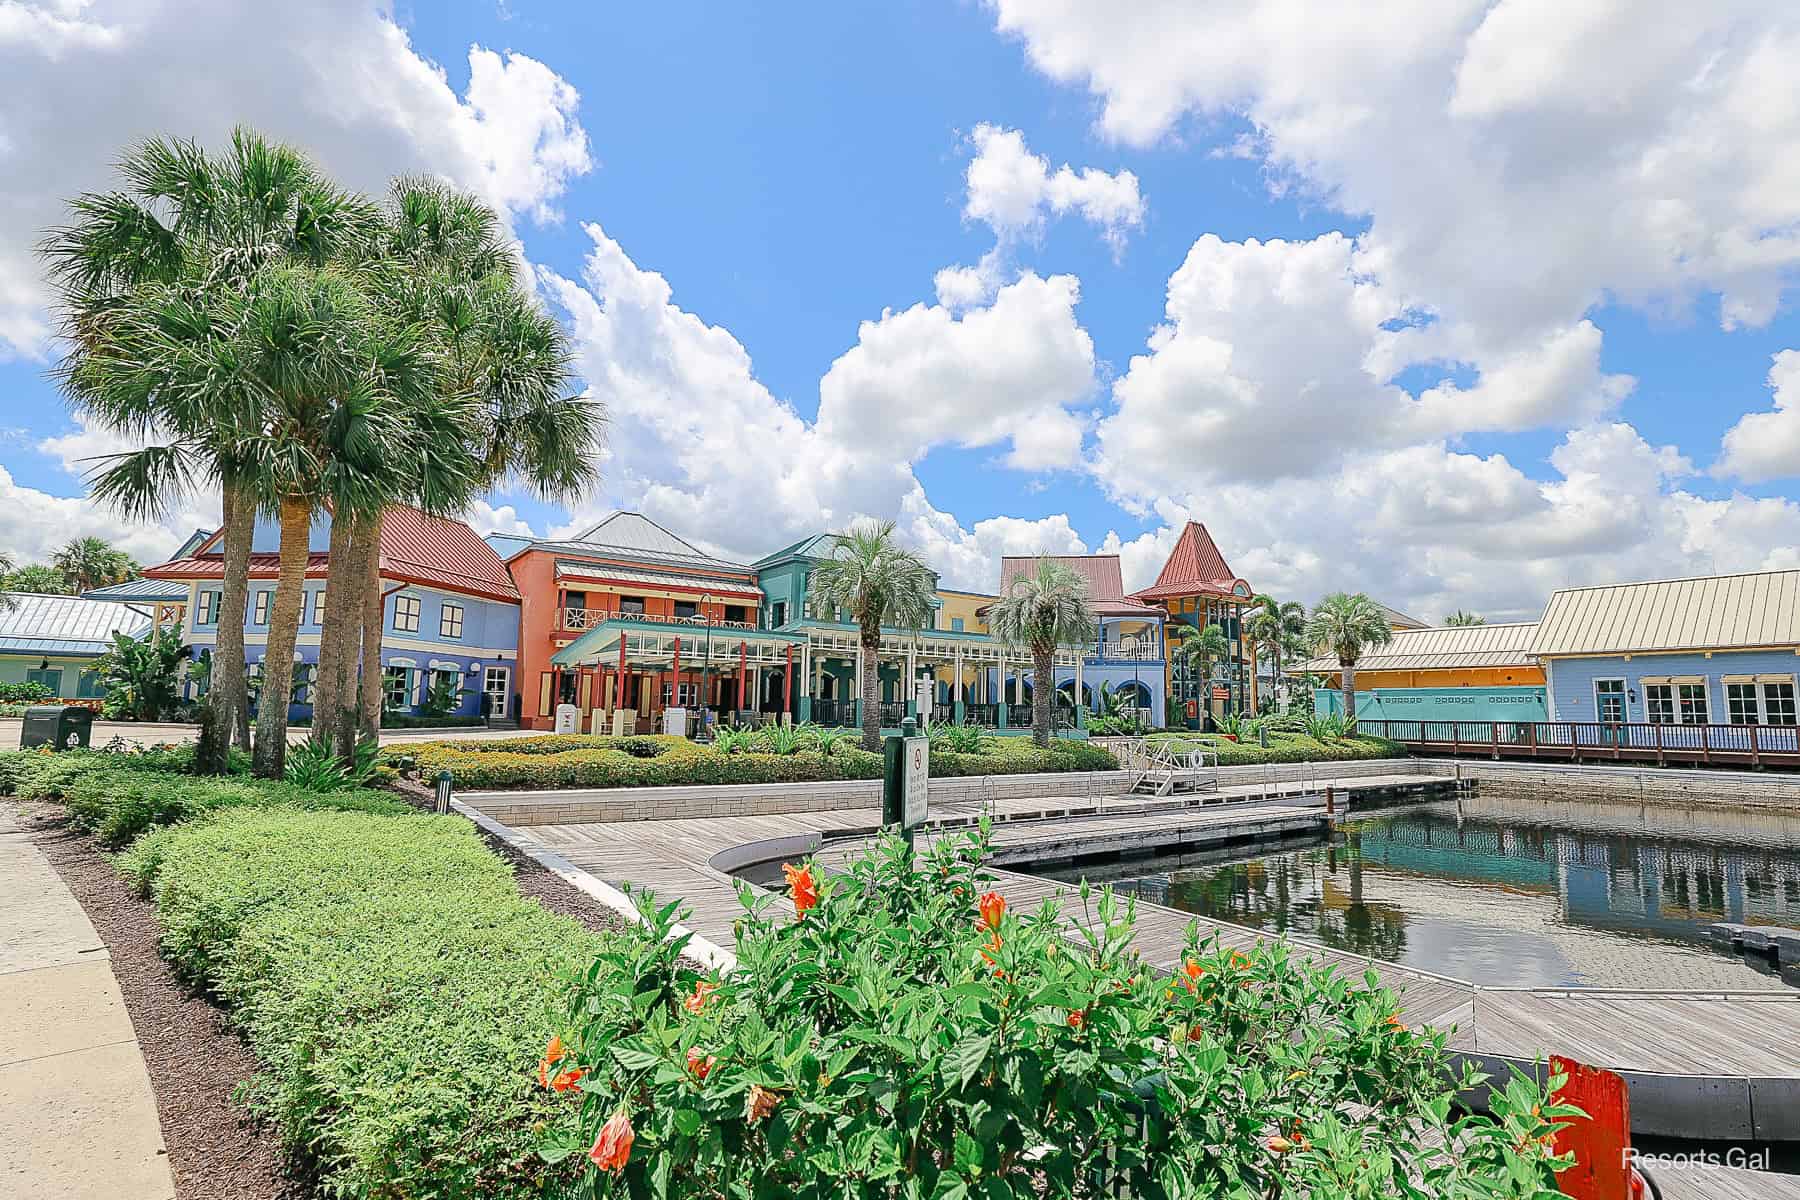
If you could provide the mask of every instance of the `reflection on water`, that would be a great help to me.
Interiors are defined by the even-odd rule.
[[[1783,982],[1769,962],[1712,948],[1702,930],[1717,921],[1800,927],[1800,817],[1746,812],[1710,812],[1624,805],[1469,797],[1457,801],[1374,812],[1345,824],[1341,840],[1230,860],[1160,860],[1113,867],[1119,887],[1175,908],[1491,985],[1578,985],[1632,988],[1770,988]],[[1098,882],[1108,872],[1089,867],[1078,872]],[[1788,968],[1786,983],[1800,987],[1800,970]]]

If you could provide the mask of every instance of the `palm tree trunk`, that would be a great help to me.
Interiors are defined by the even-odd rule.
[[[278,780],[284,773],[289,704],[294,668],[294,655],[308,559],[312,506],[304,496],[288,495],[281,500],[279,512],[280,538],[280,564],[263,662],[262,683],[253,760],[257,775]]]
[[[861,625],[862,666],[859,688],[862,711],[861,722],[863,737],[863,749],[877,753],[881,752],[879,630],[879,615],[872,626],[867,620]]]
[[[1253,716],[1259,711],[1258,658],[1256,642],[1252,639],[1244,639],[1249,662],[1249,704],[1250,712]]]
[[[328,592],[327,622],[337,628],[333,635],[337,670],[336,695],[329,713],[333,741],[339,755],[347,760],[353,757],[360,733],[362,700],[360,667],[363,632],[364,579],[369,545],[366,521],[345,517],[350,530],[342,567],[333,567],[341,586]]]
[[[1033,738],[1036,745],[1045,748],[1049,746],[1053,730],[1052,714],[1055,696],[1054,673],[1054,649],[1038,648],[1033,651],[1034,660],[1032,718]]]
[[[1342,688],[1344,700],[1346,726],[1353,726],[1356,720],[1355,709],[1355,670],[1353,662],[1341,661],[1342,681]]]
[[[331,586],[328,582],[320,636],[318,660],[315,672],[312,703],[312,740],[328,748],[336,748],[337,714],[344,681],[345,647],[345,623],[342,618],[346,602],[354,593],[352,589]],[[344,578],[351,554],[353,524],[349,517],[333,513],[328,561],[330,572]]]
[[[234,745],[248,751],[250,743],[244,628],[247,609],[249,562],[255,527],[255,498],[248,486],[229,473],[221,485],[223,523],[221,537],[223,569],[215,645],[209,684],[208,708],[210,729],[198,756],[198,767],[204,773],[223,773],[227,770],[228,750]]]
[[[380,573],[381,557],[379,546],[382,515],[377,513],[359,523],[355,538],[363,544],[358,553],[360,580],[352,583],[361,592],[361,663],[359,733],[379,738],[384,700],[384,685],[381,659],[385,603],[382,593]]]

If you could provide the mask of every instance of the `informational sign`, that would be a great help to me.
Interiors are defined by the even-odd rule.
[[[580,709],[572,704],[559,704],[555,711],[555,724],[554,731],[558,734],[576,734],[580,732]]]
[[[1215,700],[1227,700],[1229,695],[1228,689],[1224,686],[1215,685],[1212,689],[1212,698]]]
[[[902,822],[903,829],[910,830],[924,823],[927,817],[929,776],[929,740],[924,737],[902,738],[904,760]]]
[[[1186,715],[1189,719],[1195,719],[1198,715],[1198,703],[1194,700],[1188,700],[1185,705]]]

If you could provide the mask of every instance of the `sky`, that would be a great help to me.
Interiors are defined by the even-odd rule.
[[[993,588],[1002,554],[1118,552],[1130,587],[1151,582],[1186,520],[1200,520],[1254,588],[1309,603],[1331,590],[1361,591],[1428,621],[1460,609],[1529,620],[1558,586],[1800,566],[1800,98],[1800,8],[1773,0],[1684,5],[1606,0],[1401,0],[1382,6],[1200,0],[605,5],[556,0],[271,5],[202,0],[0,0],[0,552],[30,562],[71,536],[96,533],[153,562],[218,515],[215,496],[179,496],[159,523],[132,525],[84,498],[83,474],[120,439],[72,418],[48,374],[60,353],[35,243],[74,194],[113,187],[116,156],[141,137],[175,133],[218,145],[238,123],[301,146],[344,183],[378,193],[396,173],[432,172],[480,194],[503,214],[543,303],[569,328],[579,388],[609,413],[600,488],[570,509],[502,488],[467,516],[477,530],[568,535],[614,507],[637,508],[709,550],[748,561],[815,531],[886,518],[954,587]]]

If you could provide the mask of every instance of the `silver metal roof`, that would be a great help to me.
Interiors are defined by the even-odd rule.
[[[0,651],[30,654],[98,654],[105,651],[115,630],[140,639],[151,630],[152,620],[145,612],[121,603],[70,596],[8,593],[15,604],[0,612]]]
[[[1531,648],[1535,655],[1568,655],[1800,646],[1800,569],[1564,589],[1552,594]]]
[[[140,578],[89,590],[81,594],[82,598],[107,601],[144,603],[160,601],[173,602],[187,600],[189,589],[185,582],[162,579]]]
[[[531,543],[531,548],[625,559],[683,567],[747,573],[752,569],[746,565],[709,555],[641,514],[621,510],[611,513],[583,532],[570,539],[540,540]]]
[[[1388,670],[1422,670],[1491,667],[1526,666],[1533,664],[1531,645],[1539,624],[1530,622],[1459,626],[1446,626],[1396,631],[1388,644],[1372,648],[1357,662],[1357,671]],[[1321,655],[1297,668],[1310,673],[1334,672],[1340,669],[1335,657]]]
[[[765,594],[756,584],[733,579],[688,574],[672,571],[637,569],[558,558],[555,565],[556,574],[559,579],[632,582],[655,588],[667,588],[706,592],[728,593],[734,596],[760,598]]]

